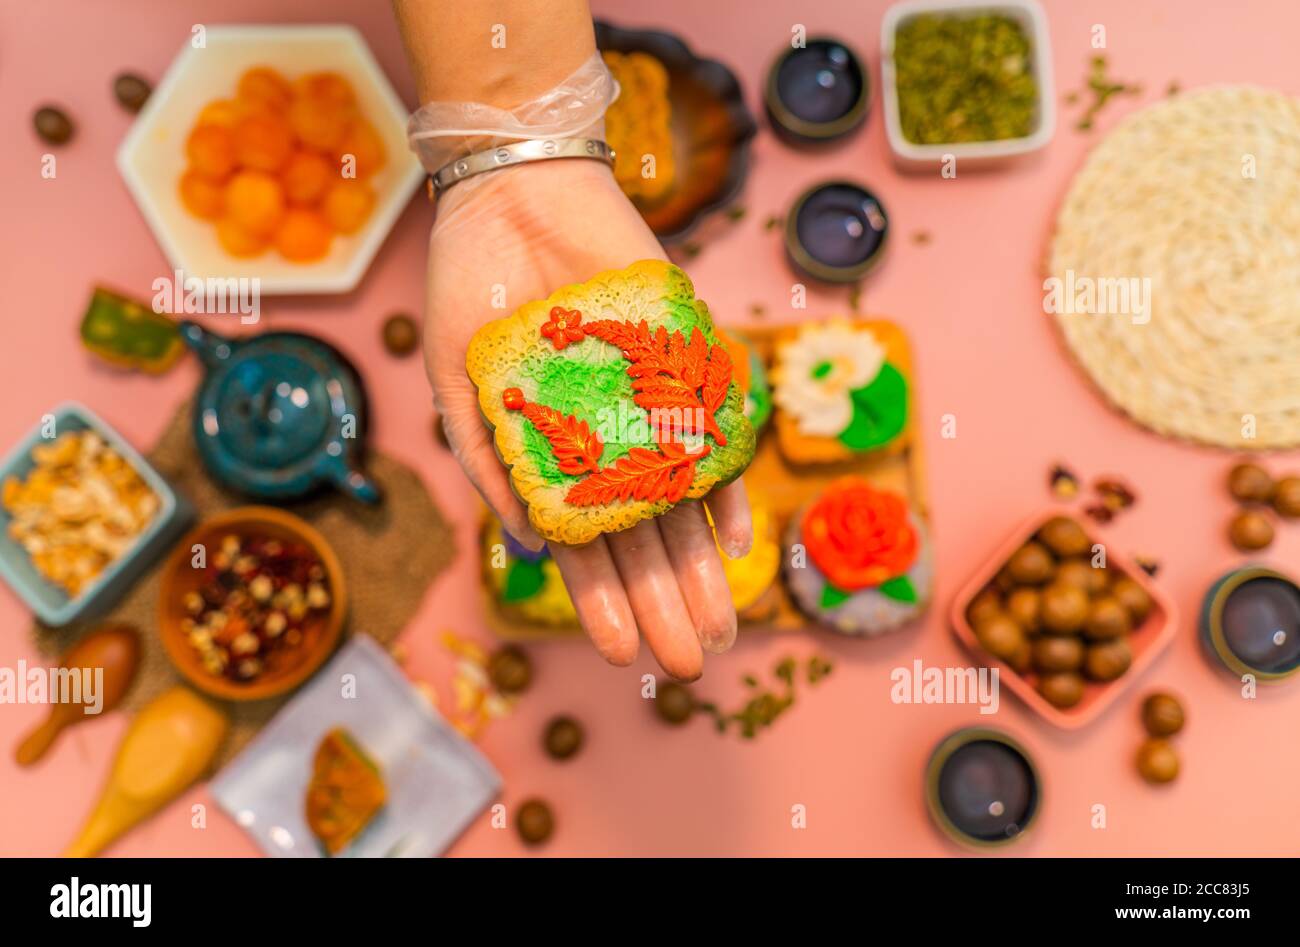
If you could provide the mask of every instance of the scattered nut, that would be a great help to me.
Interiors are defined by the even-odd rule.
[[[1228,486],[1230,494],[1239,501],[1247,503],[1266,503],[1270,501],[1274,493],[1275,486],[1272,478],[1264,468],[1254,463],[1239,463],[1229,471]]]
[[[654,703],[656,712],[665,722],[675,725],[683,724],[690,719],[695,709],[694,699],[687,687],[675,682],[665,682],[658,687]]]
[[[533,798],[521,803],[516,818],[516,828],[522,840],[528,845],[538,845],[549,839],[554,830],[554,818],[549,806],[540,799]]]
[[[557,760],[568,760],[579,751],[584,741],[584,733],[580,724],[571,717],[560,716],[551,720],[544,733],[544,746],[548,755]]]
[[[1137,758],[1137,766],[1142,777],[1150,783],[1161,784],[1172,782],[1177,777],[1180,767],[1178,756],[1171,743],[1163,738],[1152,738],[1144,742],[1140,747]]]
[[[1265,548],[1271,544],[1274,538],[1274,528],[1266,516],[1257,510],[1242,510],[1231,521],[1229,527],[1229,538],[1233,545],[1241,551],[1255,551]]]
[[[1152,737],[1168,737],[1182,730],[1185,720],[1183,707],[1177,698],[1167,693],[1156,692],[1150,695],[1143,702],[1141,712],[1143,726]]]
[[[531,682],[532,670],[531,662],[526,653],[516,646],[508,645],[496,651],[490,656],[488,664],[488,676],[497,690],[505,694],[514,694],[524,692]]]
[[[75,127],[65,112],[55,106],[44,106],[36,111],[33,116],[33,125],[38,136],[45,142],[52,145],[64,145],[74,136]]]
[[[406,357],[415,351],[419,343],[419,334],[416,322],[407,314],[395,314],[386,319],[382,328],[382,337],[384,345],[389,354],[399,357]]]
[[[114,95],[117,100],[125,109],[134,114],[139,112],[146,102],[152,91],[150,84],[143,78],[133,73],[121,73],[114,79],[113,86]]]

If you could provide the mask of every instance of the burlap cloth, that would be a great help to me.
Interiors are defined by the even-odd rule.
[[[388,646],[414,614],[431,582],[455,556],[454,534],[416,473],[405,465],[372,450],[366,464],[367,472],[383,487],[383,503],[372,508],[337,493],[325,491],[298,503],[277,504],[307,520],[327,538],[342,564],[351,601],[344,633],[363,632]],[[141,632],[143,650],[141,667],[122,707],[131,712],[180,681],[157,635],[157,608],[162,560],[130,589],[107,617],[52,630],[37,623],[32,630],[39,650],[55,658],[89,628],[110,621],[130,623]],[[188,400],[177,412],[148,459],[164,478],[195,505],[199,519],[222,510],[257,502],[223,490],[207,476],[190,433],[191,404]],[[220,702],[231,719],[231,731],[215,763],[218,768],[230,760],[292,695],[261,701],[242,703]]]

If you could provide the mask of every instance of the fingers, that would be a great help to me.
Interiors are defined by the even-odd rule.
[[[612,665],[627,666],[635,659],[638,649],[637,625],[620,576],[605,539],[599,538],[585,546],[577,547],[549,544],[550,552],[562,575],[582,625],[598,651]]]
[[[753,529],[749,504],[742,477],[729,484],[715,490],[707,496],[706,502],[717,532],[718,542],[730,559],[742,558],[750,551],[753,541]]]
[[[606,541],[640,630],[663,669],[673,677],[685,681],[695,680],[702,673],[703,655],[694,624],[671,564],[658,526],[654,520],[645,520],[626,530],[608,535]]]
[[[703,650],[715,654],[726,652],[734,643],[737,631],[737,619],[729,588],[713,536],[702,507],[698,500],[680,503],[661,517],[658,522],[666,552],[689,611]]]
[[[454,455],[479,493],[501,520],[505,529],[519,542],[535,552],[543,548],[543,541],[529,523],[525,507],[511,490],[508,472],[497,456],[491,433],[481,417],[476,400],[472,396],[467,406],[459,396],[439,399],[438,409],[443,419],[444,430]]]

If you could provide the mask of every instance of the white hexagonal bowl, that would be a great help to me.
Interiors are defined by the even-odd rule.
[[[187,42],[146,104],[117,152],[118,169],[172,266],[191,278],[258,278],[263,294],[343,293],[355,288],[425,173],[407,145],[405,130],[408,113],[357,30],[345,25],[239,26],[208,26],[203,48]],[[382,136],[387,154],[386,164],[371,180],[377,195],[376,206],[363,228],[353,235],[336,235],[324,260],[306,264],[289,262],[270,249],[256,258],[240,259],[227,254],[218,242],[214,225],[189,214],[180,201],[178,183],[187,163],[183,145],[201,108],[213,99],[232,97],[240,74],[254,65],[271,65],[291,79],[308,72],[328,70],[340,73],[353,84],[360,108]]]

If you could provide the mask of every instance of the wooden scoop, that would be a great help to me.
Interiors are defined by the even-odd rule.
[[[140,661],[141,648],[138,632],[129,625],[114,624],[103,626],[89,633],[65,652],[60,661],[60,668],[75,670],[103,668],[101,713],[111,710],[121,701],[133,680]],[[64,728],[86,719],[84,703],[52,703],[46,720],[29,734],[17,747],[15,757],[19,766],[28,766],[39,760],[47,751]]]

